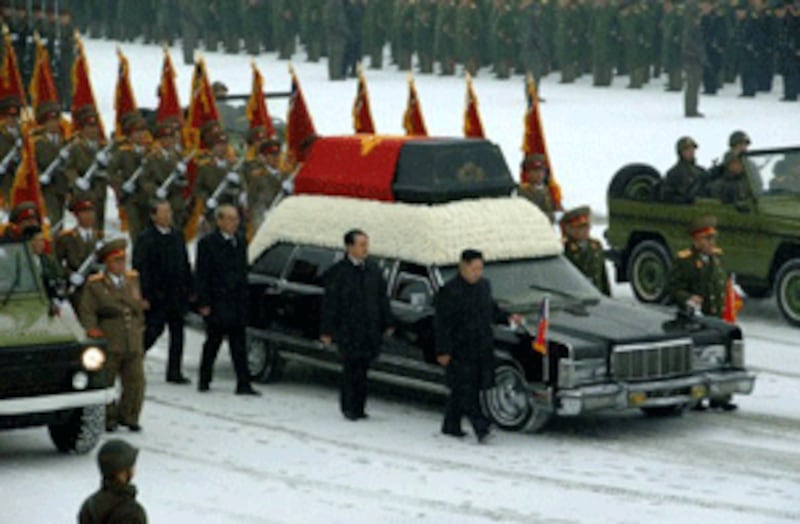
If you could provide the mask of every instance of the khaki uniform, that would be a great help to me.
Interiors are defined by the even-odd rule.
[[[537,186],[532,184],[520,184],[518,191],[518,195],[527,199],[533,203],[547,216],[551,223],[554,223],[555,219],[554,215],[555,207],[549,189],[546,185]]]
[[[592,283],[593,285],[605,295],[610,296],[610,287],[606,269],[602,245],[600,242],[594,239],[590,239],[585,242],[580,242],[572,240],[565,241],[564,253],[567,259],[571,261]]]
[[[104,272],[91,276],[84,287],[83,294],[79,307],[79,318],[86,331],[101,329],[107,344],[107,358],[106,369],[108,385],[112,387],[118,375],[122,384],[122,393],[118,404],[113,402],[107,406],[106,417],[106,426],[114,426],[118,422],[127,425],[138,425],[139,418],[144,397],[145,381],[143,364],[144,350],[143,344],[144,322],[138,272],[129,269],[124,275],[122,284],[117,286],[110,275]]]
[[[269,208],[276,197],[280,193],[284,177],[282,173],[259,160],[254,159],[244,164],[242,171],[247,189],[247,203],[250,231],[254,233],[262,223],[265,213]]]
[[[101,145],[78,136],[65,163],[64,171],[68,179],[74,182],[88,172],[94,162]],[[88,200],[92,201],[96,212],[97,228],[104,232],[105,206],[108,182],[105,173],[96,170],[91,179],[91,184],[88,190],[83,191],[73,185],[71,189],[73,199]]]
[[[149,214],[149,204],[147,196],[141,189],[141,176],[133,194],[127,196],[121,188],[134,173],[140,165],[146,152],[143,147],[134,145],[128,141],[123,141],[116,149],[112,155],[108,167],[109,181],[123,203],[127,217],[129,235],[133,243],[147,223]]]
[[[719,248],[714,255],[708,256],[702,254],[693,247],[679,252],[675,260],[669,277],[668,290],[673,301],[682,307],[692,295],[697,295],[703,298],[701,310],[704,315],[720,317],[723,310],[727,275],[722,267],[719,256],[722,252]]]
[[[6,173],[0,173],[0,203],[4,202],[6,206],[10,206],[10,191],[13,181],[17,162],[11,162],[8,166]],[[15,134],[16,128],[10,128],[5,127],[0,130],[0,163],[15,145],[18,138],[18,130]]]
[[[223,181],[228,173],[232,171],[233,165],[228,161],[209,156],[199,160],[194,190],[195,199],[205,204],[207,200],[215,191]],[[232,204],[239,207],[239,196],[244,186],[239,186],[228,184],[226,190],[222,192],[218,199],[218,204]]]
[[[66,206],[69,193],[74,183],[74,179],[69,179],[64,169],[61,167],[54,170],[49,184],[41,188],[44,198],[48,216],[51,225],[58,223],[63,217],[64,210]],[[45,133],[40,133],[34,136],[34,147],[38,173],[40,177],[58,156],[65,142],[61,135],[53,135]]]
[[[180,155],[173,149],[168,149],[156,144],[147,156],[147,161],[140,179],[140,187],[148,201],[156,198],[156,193],[159,187],[172,175],[181,159]],[[187,219],[186,201],[183,195],[183,190],[187,183],[185,178],[180,177],[171,185],[166,197],[172,209],[174,225],[178,229],[182,229]]]
[[[102,239],[102,235],[98,230],[93,230],[86,241],[77,228],[62,231],[55,241],[55,255],[60,265],[65,271],[67,275],[77,271],[80,267],[95,251],[97,244]],[[83,288],[81,287],[74,292],[70,298],[73,308],[77,311],[80,301],[81,292]]]

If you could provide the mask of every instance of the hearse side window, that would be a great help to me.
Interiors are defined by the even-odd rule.
[[[253,265],[252,271],[257,274],[279,278],[291,255],[294,250],[294,245],[286,243],[279,243],[272,247],[260,256]]]
[[[431,306],[433,302],[433,293],[431,285],[427,277],[417,275],[408,273],[399,273],[397,278],[394,292],[392,298],[400,302],[414,306],[422,307]]]
[[[300,247],[293,261],[292,266],[289,272],[288,281],[295,283],[324,287],[322,277],[329,267],[333,265],[335,261],[341,258],[340,253],[328,249],[313,247]]]

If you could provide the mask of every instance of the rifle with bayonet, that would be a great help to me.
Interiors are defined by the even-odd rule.
[[[236,186],[241,186],[241,176],[238,172],[245,162],[245,156],[239,160],[220,182],[211,195],[206,201],[206,207],[209,211],[215,209],[219,203],[218,201],[220,197],[231,185]]]
[[[186,173],[188,164],[197,153],[197,148],[181,159],[171,173],[157,189],[156,192],[156,198],[163,200],[167,197],[172,186],[176,181]]]
[[[92,181],[100,169],[107,167],[109,159],[108,158],[108,154],[114,145],[114,141],[110,139],[109,143],[96,153],[94,160],[87,170],[75,182],[76,187],[82,191],[88,191],[91,186]]]
[[[75,272],[73,272],[69,277],[70,287],[68,293],[71,294],[84,284],[87,277],[94,267],[97,261],[96,251],[102,247],[103,241],[98,240],[92,253],[87,256]]]
[[[138,180],[144,172],[147,165],[147,157],[143,157],[136,169],[126,181],[122,184],[122,188],[123,194],[125,198],[130,197],[136,190]]]
[[[71,149],[75,146],[76,142],[74,141],[69,141],[66,145],[62,146],[55,158],[51,162],[39,178],[40,184],[43,186],[47,186],[51,183],[53,174],[61,165],[64,162],[68,159]]]
[[[5,175],[9,168],[12,163],[19,160],[19,152],[21,148],[22,144],[22,139],[18,137],[14,145],[6,154],[0,162],[0,176]]]

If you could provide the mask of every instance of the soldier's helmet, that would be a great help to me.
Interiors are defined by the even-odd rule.
[[[676,151],[679,156],[682,152],[686,149],[691,148],[698,149],[699,147],[697,143],[690,137],[684,136],[679,139],[676,144]]]
[[[228,94],[228,88],[226,84],[220,81],[214,81],[212,84],[212,91],[215,97],[224,96]]]
[[[104,478],[111,477],[118,472],[130,468],[135,464],[139,450],[123,440],[119,439],[111,439],[104,444],[100,449],[97,457],[99,469]]]
[[[748,145],[750,144],[750,140],[748,135],[744,131],[740,130],[736,130],[730,135],[729,140],[729,146],[732,148],[740,144],[745,143]]]

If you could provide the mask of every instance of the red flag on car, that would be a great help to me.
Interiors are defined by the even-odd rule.
[[[727,323],[735,324],[739,312],[743,306],[743,299],[736,289],[735,275],[731,274],[727,280],[726,285],[722,318]]]
[[[353,120],[354,132],[358,134],[375,134],[375,129],[367,89],[366,81],[360,66],[358,67],[358,80],[357,91],[353,107]]]
[[[409,93],[407,105],[403,119],[403,126],[407,136],[427,136],[428,134],[426,127],[414,81],[413,76],[409,75],[408,84],[409,82]]]
[[[263,78],[255,63],[251,63],[253,74],[252,87],[252,91],[246,107],[246,114],[249,124],[250,129],[258,127],[263,127],[269,139],[273,139],[278,136],[268,111],[264,94]]]
[[[463,130],[465,138],[485,138],[484,131],[478,107],[478,102],[477,97],[474,91],[471,75],[467,72],[466,79],[466,84],[467,88],[466,97],[466,103],[464,115],[464,121]]]
[[[529,74],[526,81],[527,87],[527,107],[524,120],[524,134],[522,148],[525,155],[536,154],[544,155],[547,163],[547,183],[553,202],[557,209],[562,209],[562,195],[560,186],[555,179],[547,150],[539,108],[539,102],[538,95],[533,77]]]
[[[286,130],[287,160],[290,165],[304,161],[307,149],[311,142],[317,134],[309,113],[298,79],[293,68],[290,65],[291,91],[288,110]]]
[[[547,336],[549,321],[549,297],[545,296],[540,306],[539,317],[536,333],[532,345],[533,350],[543,355],[547,355]]]

